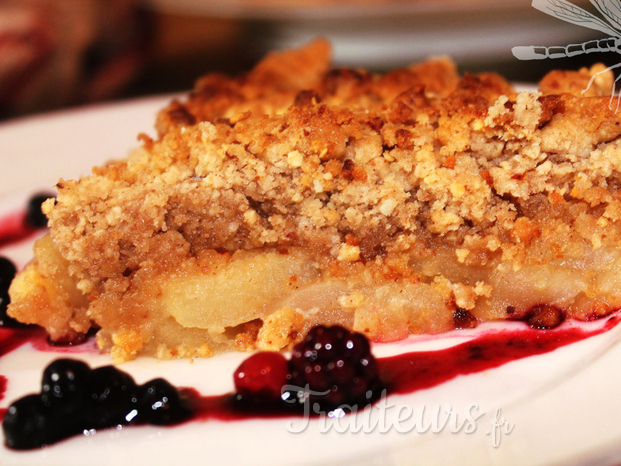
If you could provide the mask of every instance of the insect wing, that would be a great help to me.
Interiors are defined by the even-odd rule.
[[[591,2],[610,24],[616,29],[621,30],[621,2],[618,0],[590,0]],[[619,37],[619,31],[614,35]]]
[[[587,11],[565,0],[533,0],[532,5],[535,8],[547,14],[567,22],[580,26],[600,31],[612,36],[618,36],[620,32],[616,31],[600,19]]]

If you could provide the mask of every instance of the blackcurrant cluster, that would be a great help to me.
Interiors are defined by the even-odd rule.
[[[16,273],[16,268],[12,261],[4,257],[0,257],[0,326],[10,326],[19,324],[16,321],[7,315],[7,309],[10,299],[8,291],[11,283]]]
[[[191,416],[191,411],[185,399],[180,396],[176,388],[163,379],[159,378],[138,386],[130,375],[111,366],[92,369],[84,362],[70,359],[59,359],[50,364],[44,371],[40,393],[26,396],[16,401],[8,408],[2,424],[7,447],[19,450],[38,448],[83,432],[121,425],[146,424],[165,425],[178,423]]]

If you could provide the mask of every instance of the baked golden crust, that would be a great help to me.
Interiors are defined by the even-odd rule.
[[[537,301],[506,302],[510,298],[494,295],[501,280],[535,267],[582,267],[602,250],[612,262],[617,261],[621,214],[621,117],[610,106],[610,97],[576,95],[576,74],[558,73],[543,79],[542,92],[517,92],[495,73],[459,77],[451,60],[437,59],[379,76],[360,70],[329,70],[329,46],[320,40],[300,50],[272,54],[247,75],[235,79],[213,74],[200,80],[187,101],[173,101],[157,117],[158,140],[143,137],[144,144],[126,160],[95,168],[92,176],[76,181],[59,181],[57,201],[45,204],[54,248],[62,255],[77,289],[88,298],[88,316],[100,330],[100,343],[122,361],[141,353],[203,355],[236,345],[245,349],[296,339],[313,320],[287,305],[221,329],[228,342],[205,339],[204,331],[187,329],[162,347],[164,327],[161,308],[159,295],[166,294],[167,281],[211,271],[218,259],[235,263],[237,251],[273,251],[312,262],[321,278],[349,283],[329,307],[333,319],[384,341],[420,331],[444,331],[454,327],[453,310],[466,308],[478,319],[523,317]],[[583,318],[608,312],[620,304],[612,291],[593,277],[602,271],[596,267],[570,300],[554,297],[551,301],[571,316]],[[406,285],[429,291],[429,309],[446,309],[429,316],[425,312],[395,311],[390,293],[412,293]],[[9,313],[23,319],[32,305],[15,290]],[[596,82],[598,96],[605,93],[607,74]],[[363,310],[373,294],[373,312]],[[386,286],[383,298],[377,286]]]

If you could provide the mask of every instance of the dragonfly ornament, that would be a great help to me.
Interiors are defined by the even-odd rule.
[[[569,23],[603,32],[611,37],[589,41],[579,44],[572,44],[565,46],[520,46],[511,48],[513,55],[520,60],[535,60],[571,57],[579,55],[600,52],[612,52],[621,53],[621,0],[589,0],[606,21],[585,10],[565,0],[533,0],[532,5],[536,9]],[[597,76],[608,71],[621,67],[621,62],[595,74],[591,77],[586,89],[581,92],[584,93],[590,88]],[[618,82],[621,80],[621,75],[614,80],[610,104],[612,104]],[[621,93],[617,98],[617,111],[621,102]]]

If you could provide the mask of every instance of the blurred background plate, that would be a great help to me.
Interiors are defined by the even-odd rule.
[[[227,2],[212,0],[151,0],[151,8],[164,14],[241,20],[248,28],[246,32],[250,37],[246,45],[260,54],[272,49],[281,49],[300,45],[321,35],[333,42],[335,65],[363,67],[379,70],[406,65],[433,55],[450,55],[463,67],[470,69],[488,68],[496,70],[500,64],[516,64],[517,60],[511,54],[511,47],[518,45],[564,45],[583,41],[594,36],[593,31],[563,22],[532,8],[529,1],[521,0],[498,1],[484,0],[457,1],[451,0],[430,1],[350,0],[331,1],[323,0],[290,1],[286,0],[239,0]],[[524,74],[508,78],[522,80],[531,80]],[[585,6],[589,3],[578,0],[573,4]]]
[[[496,1],[492,0],[466,0],[462,1],[450,0],[302,0],[235,0],[224,2],[216,0],[151,0],[151,5],[160,10],[179,13],[243,18],[266,19],[308,19],[313,18],[322,19],[370,17],[385,16],[403,14],[440,13],[462,11],[487,10],[499,10],[529,7],[528,1],[520,0]]]
[[[576,69],[602,61],[609,66],[619,61],[617,53],[592,53],[565,59],[520,61],[510,53],[514,46],[562,46],[605,37],[602,33],[568,23],[533,8],[529,0],[406,1],[390,0],[236,0],[227,2],[212,0],[6,0],[0,3],[0,119],[90,103],[184,91],[193,87],[195,81],[204,74],[215,72],[236,75],[248,71],[268,52],[302,45],[318,37],[325,37],[332,42],[335,67],[363,67],[378,73],[408,65],[431,56],[446,55],[454,58],[461,72],[495,71],[516,82],[537,82],[551,69]],[[599,15],[588,1],[576,0],[571,3]]]

